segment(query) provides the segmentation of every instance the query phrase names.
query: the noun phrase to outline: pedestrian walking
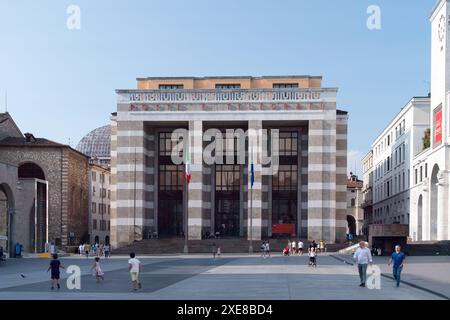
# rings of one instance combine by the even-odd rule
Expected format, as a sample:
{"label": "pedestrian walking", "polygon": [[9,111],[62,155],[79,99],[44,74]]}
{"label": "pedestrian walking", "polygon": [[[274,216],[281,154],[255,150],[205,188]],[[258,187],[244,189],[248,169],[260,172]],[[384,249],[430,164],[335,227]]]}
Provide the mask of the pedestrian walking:
{"label": "pedestrian walking", "polygon": [[64,267],[58,259],[58,255],[57,254],[53,254],[53,259],[52,259],[48,268],[47,271],[48,273],[51,269],[51,277],[52,283],[51,290],[54,290],[55,284],[56,283],[58,291],[60,288],[60,269],[64,269]]}
{"label": "pedestrian walking", "polygon": [[317,258],[316,260],[317,253],[315,248],[311,246],[310,246],[308,251],[309,261],[309,266],[316,267],[317,267]]}
{"label": "pedestrian walking", "polygon": [[319,249],[320,253],[323,253],[324,251],[324,242],[325,241],[321,240],[319,242]]}
{"label": "pedestrian walking", "polygon": [[370,250],[366,247],[366,243],[362,240],[359,244],[359,247],[355,252],[353,257],[356,262],[358,266],[358,270],[360,278],[360,286],[365,288],[367,276],[367,268],[368,264],[372,264],[372,256]]}
{"label": "pedestrian walking", "polygon": [[270,248],[269,241],[266,241],[265,247],[266,255],[266,256],[271,257],[270,254]]}
{"label": "pedestrian walking", "polygon": [[53,241],[50,246],[50,255],[52,256],[57,253],[56,251],[56,247]]}
{"label": "pedestrian walking", "polygon": [[215,243],[213,243],[212,246],[213,260],[214,260],[216,259],[217,247]]}
{"label": "pedestrian walking", "polygon": [[299,251],[299,255],[303,255],[303,251],[304,243],[300,240],[299,239],[298,245]]}
{"label": "pedestrian walking", "polygon": [[399,287],[400,283],[401,273],[403,269],[404,264],[406,257],[405,253],[401,251],[401,246],[399,245],[395,245],[395,250],[392,254],[390,260],[389,258],[388,266],[390,266],[393,262],[393,276],[396,281],[396,286]]}
{"label": "pedestrian walking", "polygon": [[219,259],[221,255],[221,248],[219,245],[217,249],[217,255]]}
{"label": "pedestrian walking", "polygon": [[100,263],[100,259],[101,258],[97,257],[94,259],[94,263],[92,267],[91,266],[91,270],[93,270],[93,275],[95,276],[97,284],[98,282],[99,284],[100,280],[105,281],[103,276],[104,274],[101,268]]}
{"label": "pedestrian walking", "polygon": [[89,259],[90,246],[87,242],[85,245],[84,243],[84,251],[87,259],[88,257]]}
{"label": "pedestrian walking", "polygon": [[291,240],[288,240],[288,246],[287,244],[288,250],[288,255],[290,256],[292,253],[292,245]]}
{"label": "pedestrian walking", "polygon": [[111,251],[110,246],[109,244],[106,244],[104,248],[105,252],[105,258],[108,258],[110,255],[110,249]]}
{"label": "pedestrian walking", "polygon": [[139,280],[139,274],[142,270],[142,265],[140,261],[135,257],[135,253],[130,253],[130,259],[128,260],[129,270],[131,277],[131,279],[133,291],[137,291],[139,289],[137,288],[142,289],[142,286],[140,281]]}
{"label": "pedestrian walking", "polygon": [[260,251],[261,249],[261,258],[262,256],[265,260],[266,256],[266,248],[264,240],[261,244]]}
{"label": "pedestrian walking", "polygon": [[83,251],[84,247],[83,244],[80,243],[79,248],[78,246],[79,256],[82,256],[83,255]]}
{"label": "pedestrian walking", "polygon": [[294,256],[297,251],[297,246],[295,240],[293,240],[291,244],[292,246],[292,256],[293,254]]}

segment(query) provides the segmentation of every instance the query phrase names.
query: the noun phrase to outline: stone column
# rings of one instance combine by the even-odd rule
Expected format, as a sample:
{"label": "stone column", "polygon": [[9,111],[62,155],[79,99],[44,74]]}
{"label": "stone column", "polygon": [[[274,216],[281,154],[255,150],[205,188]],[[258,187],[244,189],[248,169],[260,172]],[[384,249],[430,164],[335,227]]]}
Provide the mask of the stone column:
{"label": "stone column", "polygon": [[447,240],[448,238],[448,205],[448,171],[443,170],[438,173],[438,221],[437,240]]}
{"label": "stone column", "polygon": [[203,125],[202,121],[193,120],[195,121],[189,121],[189,141],[190,163],[190,169],[191,179],[188,188],[188,240],[201,240],[202,235],[203,215],[203,142],[202,144],[203,136]]}
{"label": "stone column", "polygon": [[[249,155],[248,160],[249,164],[248,169],[249,174],[248,177],[248,197],[247,206],[248,210],[247,229],[247,236],[248,240],[261,240],[262,218],[262,166],[261,162],[262,156],[262,121],[258,120],[250,120],[248,126],[249,130],[248,143],[248,151]],[[250,167],[252,160],[254,165],[254,181],[253,188],[251,188]],[[252,227],[250,233],[250,225]]]}
{"label": "stone column", "polygon": [[144,123],[135,121],[117,121],[116,151],[114,149],[112,155],[116,160],[112,169],[115,182],[116,195],[115,208],[112,213],[111,220],[111,239],[114,246],[120,246],[128,244],[136,240],[142,239],[145,222],[145,209],[147,205],[145,196],[146,184],[146,157],[147,151],[145,141]]}
{"label": "stone column", "polygon": [[336,136],[336,120],[311,120],[309,123],[309,137],[308,152],[309,150],[308,165],[308,239],[317,241],[321,239],[329,243],[334,243],[336,238]]}

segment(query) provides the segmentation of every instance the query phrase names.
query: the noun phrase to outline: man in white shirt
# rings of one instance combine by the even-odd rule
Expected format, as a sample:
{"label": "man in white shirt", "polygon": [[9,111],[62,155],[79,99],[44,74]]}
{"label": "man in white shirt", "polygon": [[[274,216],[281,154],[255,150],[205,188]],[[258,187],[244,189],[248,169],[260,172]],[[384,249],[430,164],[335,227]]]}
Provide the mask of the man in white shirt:
{"label": "man in white shirt", "polygon": [[298,243],[299,251],[299,255],[303,255],[303,250],[304,244],[300,239]]}
{"label": "man in white shirt", "polygon": [[358,270],[360,278],[361,283],[360,285],[361,287],[365,287],[367,275],[367,267],[369,263],[372,264],[372,256],[364,241],[359,242],[359,247],[355,252],[353,257],[356,262],[358,265]]}
{"label": "man in white shirt", "polygon": [[130,272],[133,289],[136,292],[138,288],[142,290],[142,286],[139,280],[139,274],[142,270],[142,266],[141,262],[137,259],[135,257],[135,253],[130,253],[130,258],[128,262],[129,266],[129,272]]}

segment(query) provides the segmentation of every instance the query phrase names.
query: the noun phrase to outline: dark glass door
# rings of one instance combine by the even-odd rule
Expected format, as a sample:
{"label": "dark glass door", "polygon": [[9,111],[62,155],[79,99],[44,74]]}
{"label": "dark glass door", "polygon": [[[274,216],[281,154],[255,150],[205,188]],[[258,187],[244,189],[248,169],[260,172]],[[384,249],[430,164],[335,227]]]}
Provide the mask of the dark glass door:
{"label": "dark glass door", "polygon": [[160,195],[158,207],[158,234],[164,236],[164,235],[171,236],[181,236],[183,233],[183,211],[182,192],[160,192]]}
{"label": "dark glass door", "polygon": [[215,231],[220,233],[221,236],[232,237],[239,236],[240,227],[239,200],[239,192],[216,192],[216,199],[215,222]]}

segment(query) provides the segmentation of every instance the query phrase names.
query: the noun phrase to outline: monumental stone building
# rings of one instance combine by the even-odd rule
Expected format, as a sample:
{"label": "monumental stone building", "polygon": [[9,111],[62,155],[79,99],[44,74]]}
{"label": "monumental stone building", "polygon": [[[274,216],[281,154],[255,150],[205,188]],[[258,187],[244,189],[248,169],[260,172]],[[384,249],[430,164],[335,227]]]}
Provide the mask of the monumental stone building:
{"label": "monumental stone building", "polygon": [[[185,235],[191,240],[199,240],[208,235],[217,234],[223,237],[239,237],[256,240],[282,235],[318,240],[322,239],[330,243],[345,240],[348,225],[346,216],[347,152],[347,112],[336,109],[337,88],[322,87],[322,78],[315,76],[275,76],[253,77],[242,76],[238,77],[180,77],[162,78],[154,77],[137,79],[137,89],[117,90],[117,112],[111,116],[111,172],[112,176],[111,243],[117,248],[156,233],[160,237],[175,237]],[[173,157],[174,150],[181,160],[175,163]],[[214,156],[214,164],[207,160],[207,155]],[[216,143],[214,151],[209,147],[212,142]]]}
{"label": "monumental stone building", "polygon": [[8,113],[2,113],[0,117],[0,193],[0,216],[2,217],[0,229],[5,235],[0,235],[10,252],[13,244],[17,242],[22,244],[25,252],[45,252],[46,243],[54,242],[61,247],[76,245],[81,241],[87,240],[88,226],[88,158],[70,147],[42,138],[37,138],[29,133],[23,134]]}

